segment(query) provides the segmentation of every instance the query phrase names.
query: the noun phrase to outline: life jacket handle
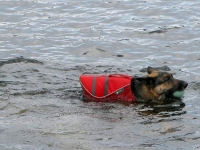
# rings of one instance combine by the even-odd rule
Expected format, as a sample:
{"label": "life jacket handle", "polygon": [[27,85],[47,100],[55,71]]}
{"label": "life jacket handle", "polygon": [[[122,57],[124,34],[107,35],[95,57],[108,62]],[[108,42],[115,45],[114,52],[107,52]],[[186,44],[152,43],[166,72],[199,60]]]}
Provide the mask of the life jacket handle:
{"label": "life jacket handle", "polygon": [[107,76],[110,77],[124,77],[130,79],[132,77],[126,74],[111,74],[109,75]]}

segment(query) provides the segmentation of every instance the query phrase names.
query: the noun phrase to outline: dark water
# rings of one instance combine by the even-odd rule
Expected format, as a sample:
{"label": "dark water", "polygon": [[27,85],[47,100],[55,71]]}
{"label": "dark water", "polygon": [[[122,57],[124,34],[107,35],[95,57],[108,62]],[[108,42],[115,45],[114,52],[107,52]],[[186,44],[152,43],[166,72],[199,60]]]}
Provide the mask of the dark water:
{"label": "dark water", "polygon": [[[111,150],[137,149],[141,150],[158,149],[168,149],[172,150],[179,149],[200,149],[200,67],[200,7],[200,1],[179,0],[175,1],[155,0],[149,1],[139,0],[135,1],[127,0],[122,1],[106,0],[67,1],[43,0],[30,0],[18,1],[6,0],[0,2],[0,104],[0,150],[63,150],[68,149],[73,150],[98,150],[102,149]],[[168,66],[175,77],[187,81],[189,85],[182,101],[163,105],[154,105],[134,104],[127,106],[120,104],[85,103],[81,101],[80,86],[78,78],[81,73],[117,73],[121,72],[133,75],[144,75],[144,70],[140,70],[148,66]]]}

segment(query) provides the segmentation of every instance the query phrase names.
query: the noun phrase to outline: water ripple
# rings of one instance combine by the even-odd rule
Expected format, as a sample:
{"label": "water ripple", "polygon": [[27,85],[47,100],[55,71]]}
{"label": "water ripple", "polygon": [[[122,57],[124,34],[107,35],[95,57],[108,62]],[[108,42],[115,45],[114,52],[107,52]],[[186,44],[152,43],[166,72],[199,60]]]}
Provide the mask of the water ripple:
{"label": "water ripple", "polygon": [[[70,149],[126,149],[155,149],[174,149],[178,148],[187,149],[199,149],[199,108],[200,58],[200,29],[200,22],[199,11],[200,1],[193,1],[181,0],[173,1],[155,0],[151,1],[139,0],[134,1],[128,0],[88,0],[84,1],[78,0],[74,1],[58,0],[26,0],[20,1],[6,0],[0,2],[1,13],[0,18],[0,64],[0,109],[1,113],[0,120],[0,149]],[[124,106],[116,104],[88,104],[80,101],[78,76],[83,73],[106,73],[121,72],[134,75],[145,75],[140,70],[149,66],[169,66],[170,70],[178,78],[185,80],[190,84],[183,100],[184,105],[174,105],[172,110],[165,106]]]}

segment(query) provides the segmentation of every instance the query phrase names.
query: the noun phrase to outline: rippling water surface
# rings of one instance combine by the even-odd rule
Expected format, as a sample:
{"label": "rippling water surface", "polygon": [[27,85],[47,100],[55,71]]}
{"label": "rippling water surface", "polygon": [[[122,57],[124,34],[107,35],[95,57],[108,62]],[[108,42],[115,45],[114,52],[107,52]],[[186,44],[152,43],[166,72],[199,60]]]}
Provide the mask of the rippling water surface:
{"label": "rippling water surface", "polygon": [[[62,150],[66,149],[95,150],[104,149],[113,150],[118,149],[123,150],[142,149],[200,149],[200,57],[200,1],[180,0],[175,1],[157,0],[146,1],[142,0],[133,1],[129,0],[87,0],[83,1],[47,0],[5,0],[0,2],[0,104],[0,150],[27,150],[50,149]],[[163,105],[154,105],[134,104],[127,106],[119,104],[85,103],[81,101],[80,86],[78,78],[81,73],[100,73],[121,72],[133,75],[145,75],[140,70],[148,66],[168,66],[175,77],[187,81],[189,85],[182,102]]]}

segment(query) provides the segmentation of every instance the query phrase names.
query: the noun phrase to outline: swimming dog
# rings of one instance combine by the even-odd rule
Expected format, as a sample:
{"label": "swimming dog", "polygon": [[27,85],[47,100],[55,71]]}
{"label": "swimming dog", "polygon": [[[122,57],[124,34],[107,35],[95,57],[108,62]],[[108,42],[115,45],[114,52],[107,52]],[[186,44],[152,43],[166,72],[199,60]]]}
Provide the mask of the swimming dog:
{"label": "swimming dog", "polygon": [[80,76],[80,80],[83,91],[84,96],[84,100],[88,101],[105,102],[114,102],[118,101],[125,102],[131,102],[129,103],[140,101],[154,101],[159,102],[168,101],[174,99],[179,99],[184,95],[184,91],[187,87],[188,83],[182,80],[175,79],[171,73],[163,71],[160,71],[151,67],[147,67],[147,75],[142,77],[133,77],[128,75],[120,74],[99,75],[95,74],[84,74]]}

